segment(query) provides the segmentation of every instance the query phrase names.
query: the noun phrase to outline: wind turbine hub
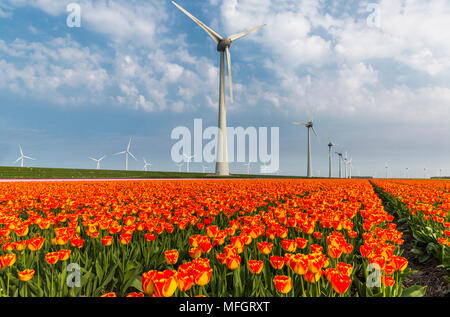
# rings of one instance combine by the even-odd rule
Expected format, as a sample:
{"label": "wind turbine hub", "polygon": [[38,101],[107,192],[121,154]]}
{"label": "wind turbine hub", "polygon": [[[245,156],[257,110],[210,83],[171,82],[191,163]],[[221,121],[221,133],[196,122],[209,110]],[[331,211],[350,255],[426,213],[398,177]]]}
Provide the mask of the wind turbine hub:
{"label": "wind turbine hub", "polygon": [[217,47],[217,51],[221,52],[225,52],[226,48],[229,48],[231,45],[232,41],[230,39],[226,38],[219,41]]}

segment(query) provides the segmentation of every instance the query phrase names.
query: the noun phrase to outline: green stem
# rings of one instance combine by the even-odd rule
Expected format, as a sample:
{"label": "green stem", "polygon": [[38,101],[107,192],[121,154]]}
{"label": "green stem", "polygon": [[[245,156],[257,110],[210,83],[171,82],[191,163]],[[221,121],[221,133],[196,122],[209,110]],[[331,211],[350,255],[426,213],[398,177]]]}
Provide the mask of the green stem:
{"label": "green stem", "polygon": [[7,295],[9,298],[9,292],[10,276],[10,266],[8,266],[8,271],[7,276],[8,274],[7,281]]}

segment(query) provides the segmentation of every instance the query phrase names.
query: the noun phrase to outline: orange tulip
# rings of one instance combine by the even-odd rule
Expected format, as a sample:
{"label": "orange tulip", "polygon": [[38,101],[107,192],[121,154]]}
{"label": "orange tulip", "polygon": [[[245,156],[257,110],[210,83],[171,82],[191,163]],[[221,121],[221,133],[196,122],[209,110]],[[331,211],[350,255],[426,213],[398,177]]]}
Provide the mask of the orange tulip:
{"label": "orange tulip", "polygon": [[117,295],[113,292],[112,292],[99,296],[102,297],[117,297]]}
{"label": "orange tulip", "polygon": [[348,275],[340,273],[338,273],[332,275],[330,281],[331,284],[333,289],[339,294],[341,294],[345,293],[348,289],[351,283],[351,279]]}
{"label": "orange tulip", "polygon": [[189,255],[192,257],[190,258],[196,259],[200,257],[202,253],[202,251],[198,248],[193,248],[189,249]]}
{"label": "orange tulip", "polygon": [[194,284],[194,280],[193,276],[187,273],[178,273],[177,278],[177,284],[178,288],[180,291],[185,292],[189,290],[193,285]]}
{"label": "orange tulip", "polygon": [[71,250],[67,250],[63,249],[58,252],[59,257],[59,261],[65,261],[70,258],[71,252]]}
{"label": "orange tulip", "polygon": [[101,243],[105,246],[109,246],[112,245],[113,241],[113,237],[111,236],[106,236],[101,239]]}
{"label": "orange tulip", "polygon": [[144,273],[143,274],[141,280],[141,285],[142,291],[146,294],[150,296],[152,296],[154,292],[154,288],[152,280],[155,275],[156,275],[157,271],[155,270],[151,270],[151,271]]}
{"label": "orange tulip", "polygon": [[296,242],[294,240],[284,239],[281,241],[283,249],[287,252],[294,253],[296,249]]}
{"label": "orange tulip", "polygon": [[127,244],[131,241],[132,237],[132,235],[130,234],[125,233],[120,235],[119,240],[122,245],[126,245]]}
{"label": "orange tulip", "polygon": [[263,261],[257,260],[249,260],[248,263],[248,267],[251,273],[254,274],[260,274],[263,268]]}
{"label": "orange tulip", "polygon": [[236,256],[230,256],[226,258],[226,264],[228,268],[228,269],[233,270],[237,269],[240,265],[241,261],[241,257],[238,255],[234,255]]}
{"label": "orange tulip", "polygon": [[5,254],[7,255],[0,256],[0,267],[9,267],[13,265],[16,261],[16,255],[14,254]]}
{"label": "orange tulip", "polygon": [[144,297],[144,294],[140,292],[139,293],[135,292],[133,292],[129,294],[128,293],[127,297]]}
{"label": "orange tulip", "polygon": [[271,253],[273,245],[273,243],[265,242],[258,242],[257,246],[260,252],[266,255]]}
{"label": "orange tulip", "polygon": [[52,252],[45,255],[45,259],[47,263],[52,265],[57,263],[59,259],[59,253],[57,252]]}
{"label": "orange tulip", "polygon": [[194,281],[196,285],[202,286],[207,285],[210,281],[210,280],[213,270],[212,268],[198,267],[197,267],[193,269],[194,275]]}
{"label": "orange tulip", "polygon": [[36,271],[29,269],[27,269],[23,271],[18,273],[18,276],[20,280],[26,282],[28,281],[34,276],[35,272]]}
{"label": "orange tulip", "polygon": [[28,248],[32,251],[37,251],[42,248],[42,247],[44,243],[45,239],[41,237],[37,237],[28,241]]}
{"label": "orange tulip", "polygon": [[171,265],[175,264],[178,260],[179,252],[176,250],[168,250],[170,251],[165,251],[165,259],[167,264]]}
{"label": "orange tulip", "polygon": [[292,288],[293,285],[290,277],[282,275],[276,275],[273,280],[273,282],[278,292],[284,294],[288,293]]}
{"label": "orange tulip", "polygon": [[177,288],[177,271],[166,270],[163,272],[158,272],[153,276],[152,281],[154,288],[154,297],[171,297]]}
{"label": "orange tulip", "polygon": [[270,262],[273,268],[278,270],[283,268],[284,266],[284,258],[279,256],[278,256],[275,255],[270,257]]}

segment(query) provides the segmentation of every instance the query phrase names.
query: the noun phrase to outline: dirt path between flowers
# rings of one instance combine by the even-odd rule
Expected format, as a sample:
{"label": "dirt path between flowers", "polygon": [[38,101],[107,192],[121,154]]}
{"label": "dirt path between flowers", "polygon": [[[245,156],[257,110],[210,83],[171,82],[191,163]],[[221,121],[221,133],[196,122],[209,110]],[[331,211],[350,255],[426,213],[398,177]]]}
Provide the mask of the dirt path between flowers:
{"label": "dirt path between flowers", "polygon": [[380,195],[377,195],[381,198],[384,209],[395,217],[393,222],[397,225],[397,230],[403,233],[404,244],[402,246],[403,254],[401,255],[408,260],[408,267],[417,272],[406,277],[402,284],[404,289],[414,285],[427,286],[427,287],[424,297],[439,297],[450,296],[450,283],[446,281],[444,277],[448,276],[447,271],[443,268],[436,267],[441,264],[437,259],[431,256],[425,261],[421,263],[418,259],[418,256],[410,251],[415,247],[414,242],[414,238],[407,222],[399,223],[397,213],[388,206]]}

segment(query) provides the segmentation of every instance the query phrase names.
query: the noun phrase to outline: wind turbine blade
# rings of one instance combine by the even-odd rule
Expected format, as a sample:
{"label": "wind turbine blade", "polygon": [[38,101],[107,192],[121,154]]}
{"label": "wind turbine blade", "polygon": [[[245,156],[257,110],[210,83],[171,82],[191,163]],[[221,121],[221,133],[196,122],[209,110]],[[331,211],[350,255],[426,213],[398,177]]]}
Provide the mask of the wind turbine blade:
{"label": "wind turbine blade", "polygon": [[20,144],[19,143],[20,154],[23,155],[23,152]]}
{"label": "wind turbine blade", "polygon": [[19,157],[18,159],[14,161],[14,163],[19,162],[17,161],[21,160],[22,157]]}
{"label": "wind turbine blade", "polygon": [[88,158],[92,160],[94,161],[98,161],[97,160],[91,157]]}
{"label": "wind turbine blade", "polygon": [[28,159],[35,160],[34,158],[27,156],[23,156],[23,157]]}
{"label": "wind turbine blade", "polygon": [[310,121],[313,122],[314,119],[317,112],[317,106],[316,106],[313,113],[312,117]]}
{"label": "wind turbine blade", "polygon": [[124,154],[127,152],[125,151],[123,151],[121,152],[116,153],[113,155],[117,155]]}
{"label": "wind turbine blade", "polygon": [[266,24],[262,24],[264,25],[261,25],[243,32],[230,36],[229,38],[231,41],[235,41],[257,30],[265,26],[266,26]]}
{"label": "wind turbine blade", "polygon": [[226,53],[228,69],[228,76],[229,80],[230,92],[231,103],[233,103],[233,94],[232,81],[231,64],[231,57],[230,52],[228,47],[226,47]]}
{"label": "wind turbine blade", "polygon": [[99,161],[103,160],[106,156],[104,156],[100,158]]}
{"label": "wind turbine blade", "polygon": [[306,123],[303,123],[293,122],[294,125],[299,125],[306,126]]}
{"label": "wind turbine blade", "polygon": [[128,144],[127,151],[129,151],[131,143],[131,136]]}
{"label": "wind turbine blade", "polygon": [[313,126],[312,128],[311,126],[312,130],[317,138],[319,138],[318,135],[315,130]]}
{"label": "wind turbine blade", "polygon": [[131,156],[137,161],[136,157],[130,152],[127,153]]}
{"label": "wind turbine blade", "polygon": [[208,33],[213,40],[217,43],[224,38],[218,34],[202,22],[196,18],[186,10],[179,5],[173,1],[172,2],[173,4],[184,13],[189,17],[195,22]]}

